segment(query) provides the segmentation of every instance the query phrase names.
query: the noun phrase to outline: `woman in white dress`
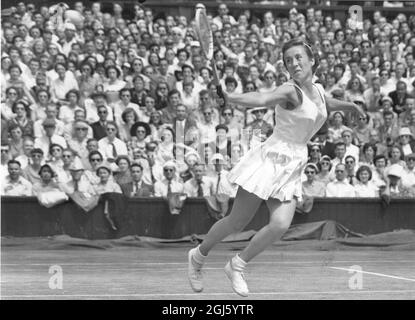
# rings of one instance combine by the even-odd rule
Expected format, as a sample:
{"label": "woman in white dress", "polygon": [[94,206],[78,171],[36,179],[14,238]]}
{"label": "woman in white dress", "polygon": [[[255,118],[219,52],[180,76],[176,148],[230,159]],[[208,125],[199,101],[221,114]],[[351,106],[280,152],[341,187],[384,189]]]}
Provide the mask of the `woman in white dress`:
{"label": "woman in white dress", "polygon": [[377,186],[372,182],[372,171],[369,166],[365,165],[363,165],[357,170],[356,175],[358,182],[354,185],[356,194],[356,197],[368,198],[372,198],[379,197],[379,190]]}
{"label": "woman in white dress", "polygon": [[326,102],[331,110],[356,110],[363,115],[363,110],[355,104],[324,97],[324,88],[312,82],[313,72],[317,66],[312,49],[302,41],[294,39],[284,44],[283,51],[283,61],[293,80],[285,83],[270,93],[252,93],[226,95],[225,99],[231,103],[253,107],[278,105],[276,109],[276,124],[273,134],[265,141],[245,154],[228,175],[229,182],[240,185],[230,214],[217,222],[210,230],[201,244],[188,252],[188,279],[193,290],[199,292],[203,290],[202,267],[208,253],[214,246],[228,235],[241,231],[249,222],[264,199],[270,211],[270,223],[259,230],[244,250],[225,265],[225,272],[231,282],[233,290],[241,296],[247,296],[249,292],[243,273],[247,263],[283,235],[291,224],[297,202],[302,200],[301,174],[307,162],[307,143],[326,121],[327,115]]}

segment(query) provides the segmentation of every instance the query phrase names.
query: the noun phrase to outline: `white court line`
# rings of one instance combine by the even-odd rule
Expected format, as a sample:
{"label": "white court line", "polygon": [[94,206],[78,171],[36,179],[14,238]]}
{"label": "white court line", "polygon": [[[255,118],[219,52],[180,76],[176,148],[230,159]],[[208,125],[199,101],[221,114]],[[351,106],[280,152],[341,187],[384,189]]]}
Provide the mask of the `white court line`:
{"label": "white court line", "polygon": [[379,273],[364,271],[356,269],[350,268],[328,267],[334,269],[347,271],[352,272],[357,272],[361,273],[375,275],[390,278],[402,280],[405,280],[415,282],[415,279],[412,279],[401,277]]}
{"label": "white court line", "polygon": [[[136,294],[80,294],[44,295],[2,295],[1,298],[46,298],[50,297],[57,298],[61,297],[76,298],[83,298],[126,297],[145,297],[149,298],[154,297],[173,297],[192,296],[196,297],[211,296],[236,295],[232,292],[219,292],[217,293],[170,293]],[[324,294],[328,295],[351,294],[365,294],[384,293],[388,294],[399,293],[415,293],[415,290],[365,290],[367,291],[359,290],[349,290],[347,291],[304,291],[282,292],[251,292],[249,296],[274,295],[313,295]]]}
{"label": "white court line", "polygon": [[[82,262],[78,263],[60,263],[57,261],[49,263],[9,263],[11,264],[3,263],[0,265],[5,266],[49,266],[52,264],[57,264],[63,266],[70,266],[107,265],[151,265],[186,265],[186,262],[127,262],[123,263],[103,262],[92,262],[86,263]],[[256,261],[250,262],[250,265],[254,265],[269,264],[273,265],[284,264],[315,264],[320,265],[330,263],[414,263],[415,265],[415,260],[376,260],[360,261],[352,260],[354,261],[345,260],[333,261],[329,259],[323,259],[319,261]],[[208,262],[207,265],[222,264],[222,262]],[[225,258],[224,263],[227,262]]]}

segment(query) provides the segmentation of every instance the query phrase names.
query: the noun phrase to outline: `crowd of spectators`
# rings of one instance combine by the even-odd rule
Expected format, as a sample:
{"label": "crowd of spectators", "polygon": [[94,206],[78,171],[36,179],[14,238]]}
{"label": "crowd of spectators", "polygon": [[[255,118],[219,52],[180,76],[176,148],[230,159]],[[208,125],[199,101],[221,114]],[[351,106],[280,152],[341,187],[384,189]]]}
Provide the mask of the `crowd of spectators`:
{"label": "crowd of spectators", "polygon": [[[75,190],[91,194],[110,192],[123,193],[130,197],[165,196],[173,192],[185,193],[192,198],[221,194],[234,197],[238,188],[227,181],[227,173],[254,144],[262,142],[272,134],[275,125],[274,106],[246,110],[239,105],[226,104],[217,97],[210,64],[203,56],[195,31],[193,18],[156,13],[138,4],[134,6],[133,19],[128,18],[121,4],[114,4],[112,13],[103,13],[99,1],[88,7],[77,1],[72,9],[81,17],[60,23],[55,10],[21,2],[11,9],[11,16],[2,18],[1,39],[1,163],[2,195],[15,196],[37,195],[47,190],[61,190],[69,194]],[[258,19],[249,9],[236,16],[232,15],[225,4],[219,4],[216,12],[209,12],[215,43],[214,55],[222,87],[228,92],[271,91],[290,79],[280,54],[284,42],[296,36],[311,44],[319,63],[314,79],[325,87],[327,95],[361,104],[367,112],[365,116],[340,112],[331,113],[326,124],[315,136],[309,146],[309,161],[303,173],[304,194],[313,197],[378,197],[383,190],[389,190],[392,197],[415,197],[415,15],[399,14],[389,22],[378,10],[356,28],[310,7],[302,14],[293,7],[285,18],[275,18],[271,10]]]}

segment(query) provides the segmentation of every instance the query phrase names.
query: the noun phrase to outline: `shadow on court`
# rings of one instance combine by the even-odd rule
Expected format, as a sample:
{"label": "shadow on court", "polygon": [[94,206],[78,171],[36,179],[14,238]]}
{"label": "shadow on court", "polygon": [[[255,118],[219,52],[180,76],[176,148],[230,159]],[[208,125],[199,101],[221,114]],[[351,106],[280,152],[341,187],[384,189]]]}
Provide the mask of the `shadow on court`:
{"label": "shadow on court", "polygon": [[[134,238],[115,240],[89,241],[62,236],[57,239],[35,238],[2,238],[1,294],[3,299],[190,299],[244,299],[234,294],[223,271],[226,261],[246,245],[247,241],[221,243],[210,253],[205,269],[205,290],[198,295],[191,291],[186,275],[187,252],[194,244],[187,242],[160,242]],[[316,240],[278,242],[260,255],[249,264],[246,276],[251,293],[249,299],[415,299],[415,254],[413,241],[396,241],[390,246],[374,246],[373,237],[370,246],[361,243],[343,244],[335,240],[320,241]]]}

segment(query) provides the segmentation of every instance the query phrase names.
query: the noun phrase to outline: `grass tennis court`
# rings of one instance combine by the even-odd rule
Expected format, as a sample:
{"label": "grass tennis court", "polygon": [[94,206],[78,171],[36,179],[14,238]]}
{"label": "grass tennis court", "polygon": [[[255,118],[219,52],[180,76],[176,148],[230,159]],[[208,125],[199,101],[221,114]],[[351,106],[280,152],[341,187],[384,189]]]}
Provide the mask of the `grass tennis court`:
{"label": "grass tennis court", "polygon": [[[138,247],[120,247],[101,250],[94,248],[77,247],[61,250],[51,249],[29,249],[24,246],[7,246],[2,248],[2,266],[1,289],[2,299],[185,299],[238,299],[245,300],[234,294],[223,271],[227,259],[244,246],[244,242],[219,244],[209,257],[205,270],[205,289],[201,294],[192,293],[186,277],[187,250],[193,246],[188,243],[150,245]],[[371,248],[344,248],[329,250],[318,243],[317,248],[307,250],[302,246],[274,245],[249,264],[246,276],[251,293],[248,299],[403,299],[415,299],[415,252],[410,250],[390,250]],[[49,280],[52,275],[48,272],[52,265],[61,266],[63,274],[63,289],[49,289]],[[357,274],[347,271],[354,265],[361,266],[362,289],[353,290],[349,288],[350,277]]]}

